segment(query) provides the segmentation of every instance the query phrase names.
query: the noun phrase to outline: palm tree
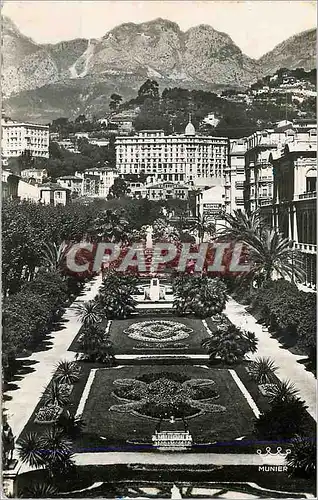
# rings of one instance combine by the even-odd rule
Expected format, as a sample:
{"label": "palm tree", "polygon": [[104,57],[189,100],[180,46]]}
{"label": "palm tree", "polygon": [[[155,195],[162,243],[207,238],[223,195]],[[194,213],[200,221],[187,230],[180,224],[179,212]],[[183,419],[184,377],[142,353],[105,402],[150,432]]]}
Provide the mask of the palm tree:
{"label": "palm tree", "polygon": [[278,380],[273,386],[269,388],[267,393],[270,399],[269,398],[270,403],[277,402],[286,402],[297,399],[299,392],[295,385],[288,380],[282,381]]}
{"label": "palm tree", "polygon": [[261,236],[254,235],[249,241],[250,249],[249,255],[251,264],[251,269],[248,274],[252,277],[264,282],[272,279],[276,277],[287,279],[295,279],[301,281],[304,276],[304,272],[302,258],[300,252],[294,250],[291,246],[289,238],[283,238],[282,235],[273,230],[264,229]]}
{"label": "palm tree", "polygon": [[197,219],[191,223],[190,228],[192,230],[193,230],[197,231],[198,235],[199,238],[201,243],[203,242],[205,234],[207,234],[210,236],[214,236],[216,227],[214,222],[212,222],[210,217],[203,215],[199,215],[195,218]]}
{"label": "palm tree", "polygon": [[252,378],[259,384],[264,384],[271,383],[274,379],[274,374],[278,369],[270,358],[264,357],[260,357],[255,359],[252,364],[250,371]]}
{"label": "palm tree", "polygon": [[253,332],[246,332],[236,327],[236,326],[232,324],[230,325],[225,325],[219,328],[213,335],[214,336],[203,340],[201,346],[207,349],[211,359],[217,359],[217,358],[226,363],[231,364],[243,361],[245,355],[249,352],[256,352],[257,348],[257,338]]}
{"label": "palm tree", "polygon": [[94,362],[99,361],[106,364],[110,366],[113,364],[115,358],[113,351],[113,344],[110,340],[108,335],[105,335],[105,332],[97,325],[96,325],[84,330],[82,338],[79,343],[79,353],[77,353],[77,357],[81,357]]}
{"label": "palm tree", "polygon": [[62,242],[59,246],[54,243],[50,243],[44,242],[43,244],[43,248],[41,256],[41,262],[44,267],[52,271],[61,269],[61,265],[66,255],[68,248],[69,248],[66,242]]}
{"label": "palm tree", "polygon": [[173,287],[174,295],[174,302],[173,307],[175,308],[178,315],[184,315],[187,313],[192,313],[196,316],[202,318],[212,316],[217,313],[221,313],[224,308],[226,303],[226,288],[223,282],[217,278],[202,277],[198,276],[184,276],[175,279]]}
{"label": "palm tree", "polygon": [[240,210],[234,210],[232,214],[224,214],[223,216],[224,224],[222,224],[222,229],[218,232],[218,236],[219,236],[223,239],[227,239],[231,241],[240,241],[244,242],[249,243],[250,239],[254,237],[254,235],[260,235],[265,225],[265,223],[260,214],[259,210],[257,210],[250,216],[246,215],[245,213]]}
{"label": "palm tree", "polygon": [[89,327],[101,321],[101,313],[100,308],[98,302],[94,300],[91,300],[84,303],[79,303],[75,304],[76,315],[82,323],[84,327]]}
{"label": "palm tree", "polygon": [[53,379],[52,381],[46,389],[45,391],[42,399],[45,405],[54,405],[62,407],[66,405],[69,399],[69,396],[65,394],[63,388],[57,381]]}
{"label": "palm tree", "polygon": [[296,436],[292,443],[291,449],[291,453],[287,455],[286,460],[288,467],[292,468],[293,474],[304,477],[316,478],[316,445],[315,440],[309,440],[304,438],[300,436]]}
{"label": "palm tree", "polygon": [[63,360],[58,363],[56,371],[53,378],[58,384],[67,384],[71,385],[79,380],[80,366],[74,362],[68,361],[63,361]]}

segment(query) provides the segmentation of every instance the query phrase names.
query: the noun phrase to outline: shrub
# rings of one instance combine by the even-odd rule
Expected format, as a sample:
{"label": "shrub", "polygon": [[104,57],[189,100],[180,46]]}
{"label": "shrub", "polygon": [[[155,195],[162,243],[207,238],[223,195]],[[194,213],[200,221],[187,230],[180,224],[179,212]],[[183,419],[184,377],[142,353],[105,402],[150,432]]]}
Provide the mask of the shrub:
{"label": "shrub", "polygon": [[277,440],[291,438],[298,434],[302,434],[304,430],[305,426],[304,422],[307,415],[305,403],[301,400],[297,398],[291,398],[293,399],[272,402],[270,409],[263,412],[257,420],[255,424],[255,428],[258,436],[262,439]]}
{"label": "shrub", "polygon": [[316,478],[316,444],[314,440],[310,440],[303,438],[300,436],[296,436],[292,443],[291,449],[291,453],[287,457],[287,465],[291,468],[294,475],[306,478]]}
{"label": "shrub", "polygon": [[41,407],[39,411],[37,412],[35,421],[38,423],[44,423],[53,422],[57,421],[58,417],[59,417],[62,410],[63,409],[59,406],[54,404],[48,404],[48,405]]}

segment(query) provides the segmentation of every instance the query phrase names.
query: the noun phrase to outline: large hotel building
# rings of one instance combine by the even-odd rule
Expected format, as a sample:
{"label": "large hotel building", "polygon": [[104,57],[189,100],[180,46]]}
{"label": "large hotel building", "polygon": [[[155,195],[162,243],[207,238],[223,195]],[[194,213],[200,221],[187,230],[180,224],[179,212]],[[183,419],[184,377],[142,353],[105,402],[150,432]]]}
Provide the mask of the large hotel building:
{"label": "large hotel building", "polygon": [[4,164],[6,164],[9,157],[19,157],[24,151],[28,150],[33,157],[38,157],[49,158],[49,126],[36,124],[18,122],[7,119],[2,119],[1,124],[2,133],[1,142],[1,154]]}
{"label": "large hotel building", "polygon": [[154,181],[170,181],[180,183],[187,183],[191,185],[204,184],[210,185],[212,178],[224,178],[224,173],[228,163],[228,138],[198,135],[190,120],[183,134],[177,134],[167,135],[161,130],[142,131],[133,136],[117,137],[116,142],[116,164],[119,174],[123,177],[128,174],[145,174],[152,177]]}

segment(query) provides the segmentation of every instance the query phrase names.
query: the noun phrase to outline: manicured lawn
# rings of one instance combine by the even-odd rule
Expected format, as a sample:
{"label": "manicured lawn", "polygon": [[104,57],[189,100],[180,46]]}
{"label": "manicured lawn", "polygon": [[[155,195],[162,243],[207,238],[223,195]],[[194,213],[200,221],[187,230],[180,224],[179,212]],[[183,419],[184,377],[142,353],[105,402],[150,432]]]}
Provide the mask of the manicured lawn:
{"label": "manicured lawn", "polygon": [[[114,320],[111,325],[110,332],[111,339],[114,345],[115,354],[196,354],[207,353],[201,346],[201,341],[209,336],[201,320],[193,318],[186,318],[159,316],[152,317],[135,317],[125,320]],[[185,326],[193,330],[186,339],[170,343],[170,345],[174,344],[179,346],[170,347],[168,342],[163,346],[157,347],[145,346],[144,342],[132,339],[124,331],[131,325],[137,323],[151,320],[156,321],[172,321]]]}
{"label": "manicured lawn", "polygon": [[201,367],[188,365],[179,367],[169,366],[161,367],[133,366],[114,369],[101,369],[97,371],[87,400],[84,408],[83,417],[86,423],[86,430],[82,438],[77,442],[78,448],[84,448],[88,451],[100,451],[101,444],[104,449],[127,449],[127,444],[131,444],[133,449],[148,448],[158,420],[139,415],[109,411],[110,406],[122,403],[113,394],[114,380],[121,378],[133,378],[148,373],[158,373],[162,371],[180,373],[193,378],[214,380],[216,389],[220,396],[214,404],[225,406],[226,411],[222,413],[206,413],[187,419],[190,431],[196,444],[222,442],[226,443],[240,437],[250,435],[253,430],[254,415],[228,371],[224,369],[209,369]]}

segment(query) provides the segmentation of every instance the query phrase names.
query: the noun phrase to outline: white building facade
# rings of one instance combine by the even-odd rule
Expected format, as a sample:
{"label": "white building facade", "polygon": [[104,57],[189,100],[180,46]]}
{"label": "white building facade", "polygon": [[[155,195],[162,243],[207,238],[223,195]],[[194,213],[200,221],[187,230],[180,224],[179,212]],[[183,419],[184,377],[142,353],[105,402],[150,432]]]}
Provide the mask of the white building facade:
{"label": "white building facade", "polygon": [[230,139],[229,156],[229,161],[227,169],[225,171],[225,198],[226,212],[231,214],[235,210],[244,208],[244,193],[245,171],[245,163],[246,141],[243,137],[243,139]]}
{"label": "white building facade", "polygon": [[195,184],[197,179],[223,178],[228,164],[228,139],[223,137],[215,137],[196,134],[195,128],[190,120],[183,134],[177,134],[167,135],[161,130],[142,131],[133,136],[117,137],[115,144],[116,150],[116,165],[121,177],[130,174],[145,174],[153,177],[155,181],[168,181]]}
{"label": "white building facade", "polygon": [[33,157],[49,158],[49,126],[36,124],[18,122],[6,119],[2,119],[1,124],[2,131],[1,146],[2,151],[1,154],[5,163],[8,158],[18,157],[25,151],[29,151]]}

